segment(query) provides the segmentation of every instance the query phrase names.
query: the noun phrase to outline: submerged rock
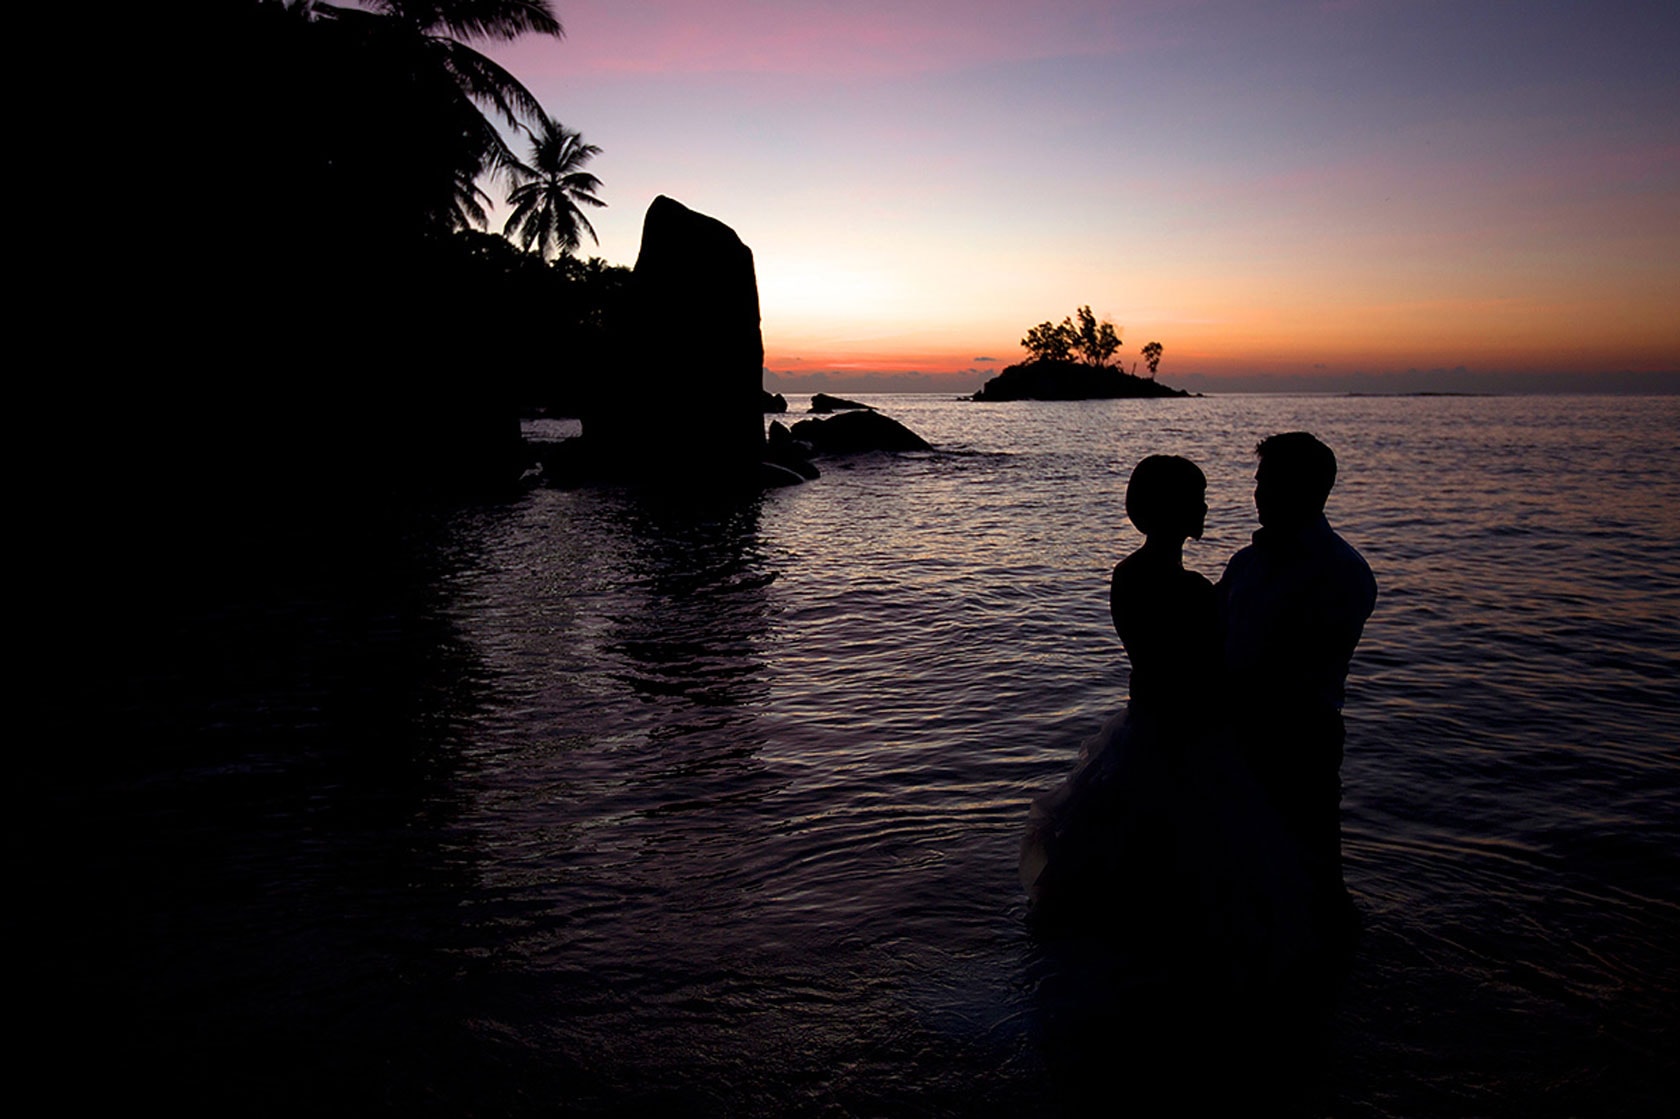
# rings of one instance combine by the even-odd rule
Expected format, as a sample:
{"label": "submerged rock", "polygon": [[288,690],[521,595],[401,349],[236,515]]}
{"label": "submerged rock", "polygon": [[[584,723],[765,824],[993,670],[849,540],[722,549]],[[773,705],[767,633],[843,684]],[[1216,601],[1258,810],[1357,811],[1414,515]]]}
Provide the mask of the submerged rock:
{"label": "submerged rock", "polygon": [[808,444],[816,454],[839,454],[880,451],[932,450],[931,445],[900,422],[872,410],[843,412],[826,419],[808,419],[796,423],[791,430],[791,438]]}
{"label": "submerged rock", "polygon": [[821,472],[810,460],[813,450],[810,444],[794,438],[788,428],[778,421],[772,421],[767,434],[766,461],[790,470],[809,480],[819,477]]}
{"label": "submerged rock", "polygon": [[802,484],[807,479],[801,474],[792,469],[772,461],[767,460],[760,464],[759,480],[764,487],[771,488]]}

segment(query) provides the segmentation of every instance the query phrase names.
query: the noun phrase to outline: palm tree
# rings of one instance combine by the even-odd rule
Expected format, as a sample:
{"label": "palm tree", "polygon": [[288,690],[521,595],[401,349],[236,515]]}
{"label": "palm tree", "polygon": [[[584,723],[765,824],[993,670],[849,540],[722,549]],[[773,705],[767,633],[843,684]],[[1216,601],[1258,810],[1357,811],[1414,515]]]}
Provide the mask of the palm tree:
{"label": "palm tree", "polygon": [[[428,224],[452,230],[485,223],[477,179],[510,172],[521,165],[509,145],[483,110],[490,110],[512,128],[547,120],[542,106],[518,78],[468,44],[483,39],[511,40],[528,33],[564,36],[549,0],[356,0],[360,8],[301,0],[313,15],[338,23],[352,36],[365,79],[388,86],[371,96],[384,116],[395,158],[391,177],[409,180],[397,188],[418,196]],[[409,160],[423,161],[424,166],[403,166]]]}
{"label": "palm tree", "polygon": [[514,208],[504,227],[504,234],[515,239],[528,251],[534,244],[545,260],[557,253],[570,254],[581,246],[581,232],[598,243],[597,235],[578,205],[601,207],[606,204],[592,194],[602,186],[596,176],[581,169],[601,150],[596,145],[584,143],[579,133],[565,128],[560,122],[542,116],[537,131],[531,133],[531,164],[514,164],[508,173],[516,185],[507,199]]}
{"label": "palm tree", "polygon": [[444,219],[452,232],[484,228],[487,223],[486,205],[492,201],[489,196],[478,184],[475,177],[466,172],[458,172],[454,186],[453,209],[444,215]]}
{"label": "palm tree", "polygon": [[[497,111],[510,126],[520,125],[523,119],[541,119],[544,110],[534,97],[512,74],[467,44],[469,40],[490,39],[510,41],[528,33],[564,37],[564,31],[548,0],[357,0],[362,7],[381,14],[410,37],[418,38],[421,57],[449,76],[464,95]],[[317,3],[315,9],[331,9],[341,16],[353,14],[336,5]]]}

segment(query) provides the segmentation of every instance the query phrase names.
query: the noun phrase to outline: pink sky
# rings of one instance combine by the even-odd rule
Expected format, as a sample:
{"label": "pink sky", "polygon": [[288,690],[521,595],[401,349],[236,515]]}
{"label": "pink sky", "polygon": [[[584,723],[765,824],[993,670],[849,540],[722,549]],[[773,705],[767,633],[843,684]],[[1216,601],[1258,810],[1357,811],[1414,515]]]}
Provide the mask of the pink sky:
{"label": "pink sky", "polygon": [[579,2],[557,4],[569,34],[563,42],[529,39],[495,52],[562,121],[604,149],[594,165],[610,208],[593,217],[607,259],[633,264],[645,206],[661,192],[731,224],[756,254],[770,370],[977,375],[976,356],[1016,362],[1026,328],[1087,304],[1122,327],[1127,361],[1150,339],[1166,346],[1161,379],[1368,373],[1463,366],[1475,372],[1680,370],[1680,14],[1672,3],[1521,5],[1494,3],[1101,3]]}

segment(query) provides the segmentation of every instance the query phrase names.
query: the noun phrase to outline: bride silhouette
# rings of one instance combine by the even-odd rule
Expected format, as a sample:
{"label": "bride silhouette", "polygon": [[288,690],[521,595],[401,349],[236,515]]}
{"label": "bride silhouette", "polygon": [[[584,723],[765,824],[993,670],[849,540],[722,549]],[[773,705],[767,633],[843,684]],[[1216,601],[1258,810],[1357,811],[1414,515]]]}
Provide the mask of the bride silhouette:
{"label": "bride silhouette", "polygon": [[1215,589],[1206,578],[1183,567],[1183,543],[1203,536],[1206,478],[1195,464],[1181,457],[1156,455],[1139,462],[1126,490],[1126,515],[1145,536],[1144,544],[1115,567],[1110,591],[1113,621],[1132,665],[1129,704],[1082,744],[1074,770],[1058,787],[1033,800],[1019,866],[1040,929],[1075,926],[1108,938],[1152,969],[1193,970],[1195,978],[1220,982],[1280,980],[1310,962],[1319,949],[1309,919],[1309,890],[1299,854],[1244,762],[1222,713],[1221,636]]}

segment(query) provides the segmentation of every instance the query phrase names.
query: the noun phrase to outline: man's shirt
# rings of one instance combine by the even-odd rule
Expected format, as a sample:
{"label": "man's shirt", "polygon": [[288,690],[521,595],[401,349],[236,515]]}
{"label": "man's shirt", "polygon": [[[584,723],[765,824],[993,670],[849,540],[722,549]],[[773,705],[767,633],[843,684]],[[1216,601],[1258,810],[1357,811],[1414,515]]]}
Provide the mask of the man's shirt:
{"label": "man's shirt", "polygon": [[1272,708],[1340,710],[1349,662],[1376,601],[1377,586],[1370,569],[1359,553],[1334,532],[1322,514],[1314,522],[1289,534],[1262,527],[1253,535],[1253,543],[1232,557],[1218,585],[1225,635],[1225,664],[1231,683],[1246,702]]}

